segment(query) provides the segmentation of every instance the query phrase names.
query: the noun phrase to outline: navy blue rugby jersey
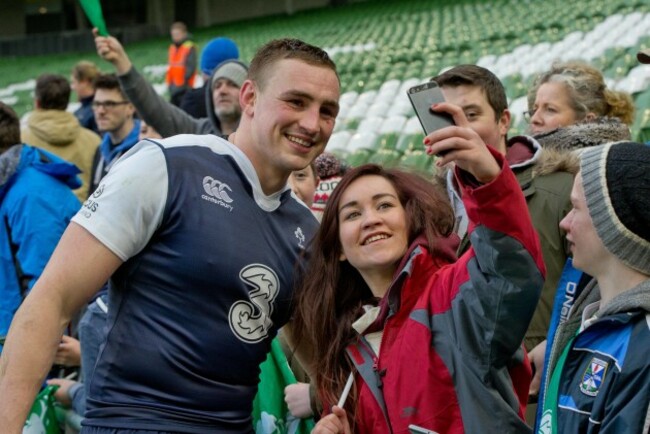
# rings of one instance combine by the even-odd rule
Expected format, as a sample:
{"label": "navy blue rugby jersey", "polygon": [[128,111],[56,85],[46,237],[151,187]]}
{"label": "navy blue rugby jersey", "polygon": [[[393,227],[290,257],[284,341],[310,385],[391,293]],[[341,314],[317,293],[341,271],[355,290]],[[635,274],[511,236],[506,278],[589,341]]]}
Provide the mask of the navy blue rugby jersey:
{"label": "navy blue rugby jersey", "polygon": [[215,136],[181,135],[157,142],[142,142],[120,161],[74,219],[125,261],[111,279],[107,341],[100,354],[91,383],[85,425],[184,432],[251,432],[252,402],[257,390],[259,368],[277,331],[289,319],[295,264],[318,226],[307,206],[296,200],[288,188],[271,196],[264,196],[251,163],[237,147]]}

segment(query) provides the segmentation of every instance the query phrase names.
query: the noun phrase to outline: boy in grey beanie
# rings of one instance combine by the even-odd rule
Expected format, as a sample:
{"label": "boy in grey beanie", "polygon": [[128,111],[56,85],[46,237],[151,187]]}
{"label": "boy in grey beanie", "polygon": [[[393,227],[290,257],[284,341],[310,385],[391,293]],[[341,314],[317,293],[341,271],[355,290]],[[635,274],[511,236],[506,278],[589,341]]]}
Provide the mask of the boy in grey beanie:
{"label": "boy in grey beanie", "polygon": [[650,359],[648,355],[650,338],[650,146],[629,142],[617,142],[586,149],[581,155],[580,172],[576,177],[571,195],[573,208],[560,224],[570,242],[574,265],[594,278],[576,301],[566,322],[560,325],[553,341],[549,360],[541,420],[537,422],[538,434],[571,432],[596,433],[648,432],[650,425]]}

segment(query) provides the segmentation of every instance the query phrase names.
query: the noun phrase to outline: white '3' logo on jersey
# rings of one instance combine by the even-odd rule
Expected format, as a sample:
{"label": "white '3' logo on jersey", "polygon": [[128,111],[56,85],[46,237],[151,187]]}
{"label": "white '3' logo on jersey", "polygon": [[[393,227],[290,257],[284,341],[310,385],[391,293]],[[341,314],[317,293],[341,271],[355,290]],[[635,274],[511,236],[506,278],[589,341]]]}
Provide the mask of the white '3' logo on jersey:
{"label": "white '3' logo on jersey", "polygon": [[268,336],[268,332],[273,323],[270,317],[273,310],[273,302],[279,291],[279,281],[274,271],[262,264],[252,264],[243,268],[240,272],[240,279],[248,285],[254,288],[249,295],[250,301],[237,301],[231,307],[229,313],[229,325],[234,334],[241,340],[248,343],[256,343]]}

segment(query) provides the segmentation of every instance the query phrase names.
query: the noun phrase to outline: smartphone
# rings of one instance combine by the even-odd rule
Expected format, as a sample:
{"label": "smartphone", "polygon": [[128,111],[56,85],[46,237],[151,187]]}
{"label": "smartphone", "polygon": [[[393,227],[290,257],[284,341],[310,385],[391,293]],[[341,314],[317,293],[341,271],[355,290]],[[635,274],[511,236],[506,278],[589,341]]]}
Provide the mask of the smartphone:
{"label": "smartphone", "polygon": [[408,428],[411,434],[438,434],[437,432],[433,431],[412,424],[408,426]]}
{"label": "smartphone", "polygon": [[450,114],[443,112],[435,112],[430,109],[432,105],[437,103],[446,102],[441,90],[435,81],[431,81],[426,83],[409,88],[407,94],[412,105],[425,133],[428,134],[439,129],[449,126],[455,125],[453,118]]}

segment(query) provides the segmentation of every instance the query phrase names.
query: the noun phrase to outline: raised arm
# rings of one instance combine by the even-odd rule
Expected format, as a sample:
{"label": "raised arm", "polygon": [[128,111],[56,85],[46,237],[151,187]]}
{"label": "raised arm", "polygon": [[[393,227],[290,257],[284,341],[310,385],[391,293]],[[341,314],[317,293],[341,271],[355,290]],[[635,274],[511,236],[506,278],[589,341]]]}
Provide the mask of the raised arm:
{"label": "raised arm", "polygon": [[94,36],[97,53],[103,59],[111,63],[115,68],[117,75],[125,75],[133,66],[126,52],[120,42],[115,38],[111,36],[100,36],[96,27],[92,31]]}
{"label": "raised arm", "polygon": [[444,128],[427,136],[424,141],[429,153],[445,153],[436,163],[440,166],[454,161],[456,168],[455,174],[461,188],[463,199],[470,221],[470,240],[472,247],[445,277],[454,280],[448,287],[460,288],[456,299],[455,324],[459,345],[468,345],[467,350],[485,358],[485,367],[506,364],[519,348],[539,298],[545,271],[538,238],[531,222],[524,197],[514,175],[501,155],[484,144],[476,132],[472,131],[460,107],[444,103],[433,108],[453,114],[456,126]]}
{"label": "raised arm", "polygon": [[113,64],[122,88],[142,119],[160,133],[163,138],[179,134],[188,134],[207,133],[205,126],[210,123],[208,119],[196,119],[158,95],[154,88],[133,66],[124,48],[118,40],[112,36],[104,37],[98,35],[97,29],[93,29],[97,53],[103,59]]}
{"label": "raised arm", "polygon": [[72,222],[63,235],[47,266],[14,318],[0,360],[0,417],[3,433],[21,433],[28,413],[38,390],[51,366],[64,329],[74,315],[97,291],[123,262],[86,230]]}

